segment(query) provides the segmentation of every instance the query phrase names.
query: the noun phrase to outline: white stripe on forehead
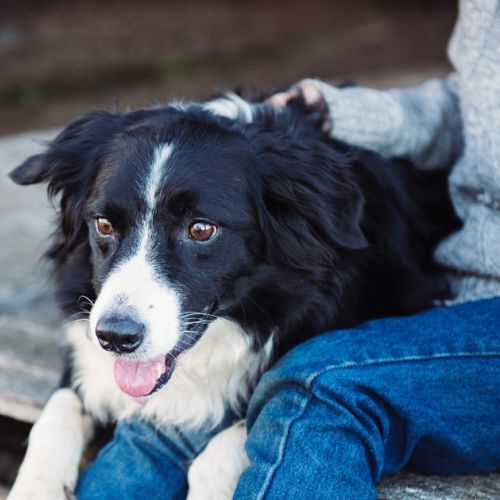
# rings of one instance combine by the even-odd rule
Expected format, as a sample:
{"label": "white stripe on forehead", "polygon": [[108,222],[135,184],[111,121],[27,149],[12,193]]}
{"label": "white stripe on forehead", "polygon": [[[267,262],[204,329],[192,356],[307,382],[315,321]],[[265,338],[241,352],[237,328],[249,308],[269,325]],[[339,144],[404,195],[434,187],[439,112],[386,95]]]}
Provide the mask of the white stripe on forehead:
{"label": "white stripe on forehead", "polygon": [[149,211],[153,210],[155,203],[155,197],[160,185],[165,164],[172,153],[174,147],[170,144],[162,144],[155,149],[152,165],[146,183],[146,193],[145,191],[147,205]]}
{"label": "white stripe on forehead", "polygon": [[145,198],[147,206],[147,211],[143,220],[140,235],[140,241],[138,249],[138,254],[142,254],[146,258],[150,241],[153,236],[152,227],[153,214],[156,203],[156,197],[161,184],[161,181],[164,176],[166,162],[172,154],[173,148],[172,144],[163,144],[156,147],[153,158],[149,174],[146,180],[145,193]]}
{"label": "white stripe on forehead", "polygon": [[142,219],[137,222],[137,234],[133,252],[110,273],[106,280],[91,312],[90,321],[94,332],[98,321],[105,314],[127,314],[132,308],[147,328],[147,338],[142,347],[136,353],[138,357],[148,355],[148,359],[170,351],[178,341],[179,329],[180,294],[174,285],[158,275],[154,260],[154,237],[153,218],[159,189],[163,178],[168,170],[167,163],[173,149],[172,144],[161,144],[155,148],[150,167],[144,183],[141,187],[146,205],[146,211]]}

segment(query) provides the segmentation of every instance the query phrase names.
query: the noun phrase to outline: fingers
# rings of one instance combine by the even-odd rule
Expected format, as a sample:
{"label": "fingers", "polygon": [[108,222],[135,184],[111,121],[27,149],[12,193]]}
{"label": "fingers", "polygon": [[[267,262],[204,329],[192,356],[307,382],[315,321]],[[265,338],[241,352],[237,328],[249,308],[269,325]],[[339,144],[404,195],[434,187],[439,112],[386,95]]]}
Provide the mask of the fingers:
{"label": "fingers", "polygon": [[318,107],[323,106],[324,102],[323,96],[321,92],[317,86],[313,84],[308,82],[304,82],[299,84],[298,88],[302,98],[307,107]]}
{"label": "fingers", "polygon": [[305,116],[307,120],[313,123],[320,128],[323,133],[329,133],[332,128],[332,121],[328,111],[328,107],[319,88],[313,82],[303,81],[293,86],[286,91],[277,93],[268,98],[266,102],[276,109],[283,109],[294,100],[300,101],[306,110]]}
{"label": "fingers", "polygon": [[300,93],[299,89],[297,87],[293,87],[285,92],[280,92],[275,94],[268,98],[266,102],[270,104],[273,108],[280,109],[286,107],[290,101],[298,97]]}
{"label": "fingers", "polygon": [[277,93],[268,98],[267,101],[270,105],[278,109],[287,106],[291,100],[300,98],[306,106],[315,107],[323,103],[324,101],[322,94],[318,87],[312,83],[306,82],[300,82],[286,91]]}

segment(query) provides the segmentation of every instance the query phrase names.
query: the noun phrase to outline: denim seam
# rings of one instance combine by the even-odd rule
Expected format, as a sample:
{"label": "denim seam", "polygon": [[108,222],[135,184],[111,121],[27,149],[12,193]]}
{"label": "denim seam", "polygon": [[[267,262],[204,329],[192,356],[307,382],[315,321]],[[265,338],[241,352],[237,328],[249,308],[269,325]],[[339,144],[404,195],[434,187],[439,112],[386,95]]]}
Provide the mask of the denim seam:
{"label": "denim seam", "polygon": [[384,358],[370,361],[360,362],[352,361],[328,366],[324,369],[311,374],[306,380],[305,385],[306,390],[310,391],[312,385],[317,378],[325,373],[339,369],[361,368],[370,366],[390,364],[405,362],[410,362],[429,361],[435,359],[454,359],[479,357],[484,358],[493,357],[500,357],[500,352],[492,351],[493,352],[473,353],[464,352],[454,353],[446,353],[423,356],[409,356],[397,358]]}
{"label": "denim seam", "polygon": [[302,406],[299,413],[292,419],[289,420],[286,430],[280,441],[278,456],[278,460],[276,462],[271,468],[267,474],[267,476],[262,485],[258,493],[257,500],[262,500],[267,493],[273,479],[275,473],[281,464],[283,460],[286,444],[292,425],[301,418],[304,414],[311,398],[311,394],[308,393],[306,399],[304,399]]}

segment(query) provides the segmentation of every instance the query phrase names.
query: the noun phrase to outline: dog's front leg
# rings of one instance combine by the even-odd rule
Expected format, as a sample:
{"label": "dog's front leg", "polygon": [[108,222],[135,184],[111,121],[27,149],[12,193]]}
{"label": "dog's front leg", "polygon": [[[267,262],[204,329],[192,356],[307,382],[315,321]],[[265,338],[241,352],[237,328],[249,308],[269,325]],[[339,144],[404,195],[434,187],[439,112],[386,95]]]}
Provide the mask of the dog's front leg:
{"label": "dog's front leg", "polygon": [[92,437],[93,427],[91,418],[83,413],[82,403],[75,393],[70,389],[59,389],[50,398],[40,416],[30,432],[28,448],[14,485],[7,500],[27,500],[31,499],[44,500],[66,500],[74,489],[76,484],[80,459],[88,441]]}
{"label": "dog's front leg", "polygon": [[188,500],[228,500],[232,498],[239,478],[241,474],[249,464],[249,460],[245,451],[245,444],[247,436],[245,421],[240,421],[212,438],[203,452],[193,461],[188,472],[188,481],[189,485]]}

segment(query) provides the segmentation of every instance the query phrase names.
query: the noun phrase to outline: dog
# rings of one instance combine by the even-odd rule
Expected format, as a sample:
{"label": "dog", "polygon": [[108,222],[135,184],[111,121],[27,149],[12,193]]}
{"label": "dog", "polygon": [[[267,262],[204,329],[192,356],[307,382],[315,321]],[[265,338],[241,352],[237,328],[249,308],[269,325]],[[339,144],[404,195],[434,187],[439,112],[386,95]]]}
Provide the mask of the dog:
{"label": "dog", "polygon": [[[64,498],[75,486],[81,455],[97,423],[115,422],[135,415],[158,424],[197,428],[220,423],[228,408],[244,420],[246,404],[259,377],[277,358],[307,338],[324,331],[350,326],[373,317],[414,313],[429,306],[449,293],[431,254],[434,246],[457,225],[447,195],[445,173],[425,181],[406,161],[390,162],[373,153],[332,140],[304,118],[303,104],[298,101],[279,111],[262,102],[252,102],[230,93],[212,100],[125,112],[91,112],[69,124],[42,153],[29,158],[10,174],[16,184],[48,183],[48,193],[59,201],[58,224],[47,254],[54,264],[57,298],[67,316],[84,313],[85,318],[71,320],[66,330],[69,353],[63,386],[51,397],[30,435],[28,450],[10,498]],[[247,461],[244,451],[246,427],[240,421],[214,438],[189,469],[189,498],[229,498]],[[224,478],[210,471],[224,459]],[[46,449],[56,458],[49,464]]]}

